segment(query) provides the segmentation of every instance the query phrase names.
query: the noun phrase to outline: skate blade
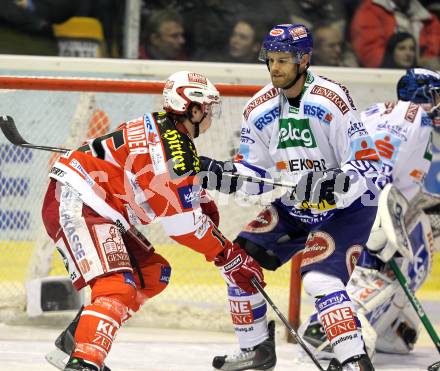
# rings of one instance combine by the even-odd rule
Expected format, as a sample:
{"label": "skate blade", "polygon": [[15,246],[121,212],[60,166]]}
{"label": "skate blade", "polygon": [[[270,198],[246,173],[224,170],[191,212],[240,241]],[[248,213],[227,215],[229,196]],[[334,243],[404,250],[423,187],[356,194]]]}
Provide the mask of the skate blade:
{"label": "skate blade", "polygon": [[55,348],[55,349],[45,355],[45,358],[47,361],[49,363],[60,370],[64,370],[65,367],[68,361],[70,356],[68,354],[57,348]]}

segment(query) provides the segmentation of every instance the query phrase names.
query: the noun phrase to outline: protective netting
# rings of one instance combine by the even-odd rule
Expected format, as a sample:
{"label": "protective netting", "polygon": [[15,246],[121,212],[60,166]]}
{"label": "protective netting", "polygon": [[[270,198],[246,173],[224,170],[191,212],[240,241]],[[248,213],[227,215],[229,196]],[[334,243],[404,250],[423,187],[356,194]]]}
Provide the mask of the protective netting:
{"label": "protective netting", "polygon": [[[41,207],[48,180],[47,173],[57,155],[42,151],[25,149],[12,145],[0,134],[0,321],[23,319],[26,302],[24,284],[27,279],[52,275],[65,275],[65,270],[51,242],[46,236],[41,219]],[[0,113],[12,116],[22,136],[31,143],[69,148],[77,146],[86,138],[104,134],[124,121],[141,116],[145,112],[160,110],[161,99],[159,95],[143,94],[88,93],[10,90],[0,90]],[[225,285],[216,268],[210,263],[205,262],[202,256],[182,246],[177,245],[167,238],[159,225],[155,224],[141,228],[158,250],[172,264],[173,270],[170,286],[161,294],[147,303],[141,313],[134,317],[132,323],[159,327],[163,326],[212,329],[230,329]],[[239,141],[240,121],[241,112],[247,98],[225,97],[222,106],[222,118],[214,123],[209,132],[195,140],[199,153],[221,159],[229,158],[234,154]],[[260,209],[261,205],[252,205],[225,195],[214,194],[221,212],[221,229],[231,240]],[[286,265],[276,273],[266,273],[270,285],[269,292],[279,307],[286,313],[288,300],[288,290],[290,266]]]}

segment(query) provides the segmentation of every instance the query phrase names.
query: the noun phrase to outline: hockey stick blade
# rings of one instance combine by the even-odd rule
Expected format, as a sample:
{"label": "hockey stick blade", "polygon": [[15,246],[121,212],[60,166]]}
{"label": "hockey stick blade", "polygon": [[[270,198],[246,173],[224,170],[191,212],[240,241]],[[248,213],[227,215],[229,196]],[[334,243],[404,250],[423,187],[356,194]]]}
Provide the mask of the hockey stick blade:
{"label": "hockey stick blade", "polygon": [[281,320],[288,330],[289,332],[297,342],[303,349],[307,354],[320,371],[338,371],[342,370],[342,366],[340,364],[336,359],[332,359],[327,369],[323,368],[314,355],[309,349],[302,339],[298,334],[292,327],[285,316],[283,314],[274,303],[258,281],[254,276],[251,280],[252,285],[256,288],[258,292],[262,294],[262,295],[272,308]]}
{"label": "hockey stick blade", "polygon": [[13,143],[12,144],[27,148],[44,150],[47,151],[61,153],[65,153],[69,151],[67,149],[55,147],[34,145],[27,142],[20,134],[16,126],[13,117],[4,115],[0,117],[0,128],[3,133],[9,142]]}

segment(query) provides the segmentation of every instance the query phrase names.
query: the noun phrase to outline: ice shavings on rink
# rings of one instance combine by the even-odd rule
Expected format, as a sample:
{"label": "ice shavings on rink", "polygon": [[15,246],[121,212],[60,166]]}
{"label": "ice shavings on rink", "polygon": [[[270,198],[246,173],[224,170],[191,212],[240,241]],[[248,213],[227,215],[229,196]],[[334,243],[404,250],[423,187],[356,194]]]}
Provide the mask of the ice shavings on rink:
{"label": "ice shavings on rink", "polygon": [[[126,327],[119,335],[107,360],[108,366],[114,371],[203,371],[212,370],[211,361],[214,356],[229,353],[236,350],[235,335],[217,332],[207,332],[180,330],[137,328]],[[45,362],[43,354],[52,349],[53,340],[59,333],[58,329],[23,327],[0,325],[0,371],[53,371],[57,370]],[[426,370],[427,366],[440,359],[432,344],[424,337],[411,355],[391,355],[379,354],[375,360],[376,371]],[[297,346],[285,342],[284,337],[284,328],[278,323],[276,336],[278,362],[275,371],[300,371],[317,370],[311,362],[303,362]]]}

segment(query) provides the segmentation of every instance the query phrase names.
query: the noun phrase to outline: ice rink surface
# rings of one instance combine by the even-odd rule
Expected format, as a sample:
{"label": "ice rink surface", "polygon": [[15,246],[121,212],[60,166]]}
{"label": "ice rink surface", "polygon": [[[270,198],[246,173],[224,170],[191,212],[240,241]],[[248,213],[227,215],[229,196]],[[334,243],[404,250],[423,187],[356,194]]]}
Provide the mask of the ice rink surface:
{"label": "ice rink surface", "polygon": [[[213,356],[232,352],[237,349],[235,335],[224,333],[163,329],[139,328],[126,327],[121,330],[108,358],[107,365],[114,371],[201,371],[212,370],[211,363]],[[59,333],[59,329],[48,328],[0,325],[0,371],[52,371],[57,370],[44,360],[44,354],[53,349],[53,342]],[[414,352],[409,355],[389,355],[379,354],[376,358],[374,363],[377,370],[397,371],[402,370],[426,370],[427,366],[439,360],[440,357],[423,329],[420,340]],[[276,333],[278,362],[275,371],[305,371],[318,369],[310,362],[304,362],[299,359],[300,355],[297,346],[286,342],[284,327],[278,323]]]}

